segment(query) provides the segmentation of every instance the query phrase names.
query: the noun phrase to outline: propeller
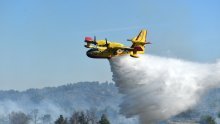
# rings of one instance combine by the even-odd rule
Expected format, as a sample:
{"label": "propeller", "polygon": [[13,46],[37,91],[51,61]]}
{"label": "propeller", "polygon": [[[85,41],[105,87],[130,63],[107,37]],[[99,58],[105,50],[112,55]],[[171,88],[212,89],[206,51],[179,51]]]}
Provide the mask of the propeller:
{"label": "propeller", "polygon": [[96,36],[94,36],[94,42],[96,42]]}
{"label": "propeller", "polygon": [[96,45],[97,44],[96,40],[96,36],[94,36],[94,44]]}
{"label": "propeller", "polygon": [[108,47],[109,46],[107,38],[105,38],[106,43],[106,47]]}

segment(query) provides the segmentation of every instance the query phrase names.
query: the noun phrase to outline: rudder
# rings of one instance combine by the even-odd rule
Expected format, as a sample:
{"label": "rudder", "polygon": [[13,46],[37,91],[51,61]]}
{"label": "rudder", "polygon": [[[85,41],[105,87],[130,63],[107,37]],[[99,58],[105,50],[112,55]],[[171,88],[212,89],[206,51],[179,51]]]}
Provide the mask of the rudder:
{"label": "rudder", "polygon": [[147,34],[147,30],[140,30],[142,31],[138,34],[139,35],[135,37],[128,41],[131,41],[133,43],[131,47],[132,48],[134,49],[132,53],[131,54],[132,57],[138,57],[137,54],[144,54],[145,50],[145,45],[147,44],[151,44],[151,43],[146,41]]}
{"label": "rudder", "polygon": [[139,35],[135,37],[130,40],[134,43],[137,42],[142,43],[146,43],[147,30],[140,30],[142,31],[138,34]]}

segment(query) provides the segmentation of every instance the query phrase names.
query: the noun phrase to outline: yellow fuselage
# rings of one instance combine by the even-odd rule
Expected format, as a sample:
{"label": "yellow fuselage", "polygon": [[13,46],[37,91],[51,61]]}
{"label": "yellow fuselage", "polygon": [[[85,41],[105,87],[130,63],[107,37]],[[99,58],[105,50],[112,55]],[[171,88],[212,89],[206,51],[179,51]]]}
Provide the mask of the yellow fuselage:
{"label": "yellow fuselage", "polygon": [[94,47],[87,51],[87,56],[91,58],[109,58],[109,59],[115,56],[119,56],[128,54],[131,52],[129,51],[128,51],[120,49],[121,48],[127,48],[122,44],[114,42],[108,42],[107,45],[105,40],[100,40],[98,41],[97,42],[97,47]]}
{"label": "yellow fuselage", "polygon": [[129,47],[123,45],[123,44],[116,42],[110,42],[106,40],[108,39],[102,40],[96,40],[96,38],[95,36],[93,40],[91,37],[85,37],[85,39],[86,45],[83,45],[87,48],[91,48],[87,51],[87,56],[93,58],[109,58],[109,59],[116,56],[120,56],[128,54],[132,57],[137,58],[139,57],[138,54],[144,54],[145,52],[145,45],[148,44],[152,44],[149,42],[147,42],[146,38],[147,34],[147,30],[141,30],[141,32],[135,37],[131,39],[129,39],[127,40],[132,42],[132,45]]}

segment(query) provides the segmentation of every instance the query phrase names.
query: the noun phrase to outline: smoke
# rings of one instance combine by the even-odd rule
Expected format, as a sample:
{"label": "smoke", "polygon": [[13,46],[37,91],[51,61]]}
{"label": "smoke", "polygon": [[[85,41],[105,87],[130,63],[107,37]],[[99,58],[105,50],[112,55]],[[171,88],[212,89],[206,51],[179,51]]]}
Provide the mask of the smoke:
{"label": "smoke", "polygon": [[137,59],[126,56],[122,57],[114,58],[110,60],[111,69],[113,73],[113,80],[118,88],[120,93],[124,94],[123,101],[120,106],[120,113],[128,117],[138,116],[141,124],[152,123],[156,123],[162,120],[164,120],[185,111],[190,108],[194,106],[197,102],[202,94],[206,91],[212,88],[220,86],[220,62],[215,63],[211,64],[203,64],[192,62],[185,61],[180,59],[168,58],[149,55],[144,55]]}
{"label": "smoke", "polygon": [[47,114],[50,114],[52,120],[55,120],[60,114],[64,114],[62,115],[67,116],[71,114],[72,113],[64,111],[62,107],[54,104],[50,101],[45,100],[38,104],[36,104],[31,101],[26,99],[26,100],[21,98],[22,100],[22,102],[21,102],[14,100],[4,100],[0,101],[0,119],[4,114],[4,116],[8,115],[12,112],[23,112],[28,115],[32,116],[32,112],[35,110],[39,111],[37,112],[38,119],[42,117]]}

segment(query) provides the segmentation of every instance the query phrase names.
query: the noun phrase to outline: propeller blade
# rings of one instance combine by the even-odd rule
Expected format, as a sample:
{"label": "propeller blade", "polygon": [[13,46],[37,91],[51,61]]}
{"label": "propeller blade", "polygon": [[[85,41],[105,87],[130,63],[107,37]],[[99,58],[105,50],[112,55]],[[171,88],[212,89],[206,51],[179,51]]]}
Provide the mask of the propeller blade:
{"label": "propeller blade", "polygon": [[107,37],[106,39],[105,37],[106,45],[108,47]]}
{"label": "propeller blade", "polygon": [[96,40],[96,36],[94,36],[94,44],[96,45],[97,44]]}
{"label": "propeller blade", "polygon": [[94,42],[96,42],[96,36],[94,36]]}

